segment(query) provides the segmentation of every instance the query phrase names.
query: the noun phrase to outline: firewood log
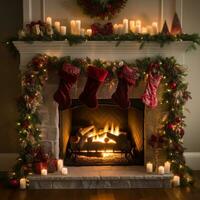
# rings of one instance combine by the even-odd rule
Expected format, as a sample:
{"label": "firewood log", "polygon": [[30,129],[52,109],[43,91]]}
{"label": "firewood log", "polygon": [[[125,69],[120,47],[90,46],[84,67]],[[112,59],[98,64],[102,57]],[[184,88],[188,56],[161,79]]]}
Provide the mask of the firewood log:
{"label": "firewood log", "polygon": [[93,125],[89,126],[88,126],[84,128],[80,128],[79,131],[79,133],[83,136],[87,133],[94,129],[96,127]]}

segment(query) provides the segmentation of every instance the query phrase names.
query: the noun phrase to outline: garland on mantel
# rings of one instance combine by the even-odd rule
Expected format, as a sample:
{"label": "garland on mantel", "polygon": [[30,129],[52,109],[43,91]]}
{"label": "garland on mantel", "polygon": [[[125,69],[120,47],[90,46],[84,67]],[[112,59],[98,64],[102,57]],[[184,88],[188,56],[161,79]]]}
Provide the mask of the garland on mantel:
{"label": "garland on mantel", "polygon": [[[50,57],[46,55],[38,55],[27,65],[27,69],[22,77],[23,92],[18,102],[19,119],[17,123],[17,128],[20,140],[20,152],[19,161],[16,166],[15,169],[17,175],[22,176],[26,175],[31,172],[35,154],[34,153],[40,145],[41,137],[41,131],[39,127],[40,121],[38,111],[39,108],[42,103],[42,94],[43,88],[48,78],[48,68],[59,70],[63,65],[63,63],[70,63],[80,68],[83,74],[91,63],[96,66],[105,68],[110,72],[107,81],[111,82],[115,77],[117,72],[121,66],[119,62],[111,62],[99,60],[95,60],[93,61],[88,58],[84,59],[71,59],[70,57],[66,57],[59,59],[56,57]],[[185,128],[184,117],[184,105],[190,97],[190,93],[187,89],[187,83],[185,83],[184,78],[186,76],[185,69],[177,63],[173,57],[169,58],[158,57],[154,58],[146,58],[138,60],[134,63],[130,64],[126,63],[130,67],[137,67],[139,75],[138,83],[141,81],[145,81],[148,75],[149,66],[155,65],[156,72],[163,76],[162,83],[164,87],[164,90],[161,103],[166,110],[166,114],[161,121],[161,126],[156,134],[160,135],[166,139],[167,143],[166,149],[167,159],[171,161],[173,173],[179,175],[181,178],[181,185],[184,186],[192,183],[193,181],[191,174],[191,170],[186,166],[183,154],[184,149],[183,144],[184,126]]]}
{"label": "garland on mantel", "polygon": [[35,41],[68,41],[69,45],[71,46],[77,44],[78,44],[89,41],[116,41],[116,46],[118,46],[121,42],[130,41],[136,41],[140,43],[140,49],[142,49],[145,44],[149,42],[153,42],[157,43],[162,47],[167,44],[174,42],[180,42],[187,41],[192,43],[188,45],[187,51],[189,50],[196,49],[197,46],[200,45],[200,38],[198,34],[181,34],[175,35],[169,34],[159,33],[155,35],[136,33],[129,33],[120,35],[118,34],[107,35],[81,36],[70,34],[68,34],[64,36],[57,32],[54,32],[53,35],[49,35],[45,34],[44,35],[28,34],[25,35],[21,38],[17,36],[10,39],[4,42],[7,46],[11,48],[11,50],[15,50],[15,48],[12,42],[15,41],[23,41],[28,43],[32,43]]}

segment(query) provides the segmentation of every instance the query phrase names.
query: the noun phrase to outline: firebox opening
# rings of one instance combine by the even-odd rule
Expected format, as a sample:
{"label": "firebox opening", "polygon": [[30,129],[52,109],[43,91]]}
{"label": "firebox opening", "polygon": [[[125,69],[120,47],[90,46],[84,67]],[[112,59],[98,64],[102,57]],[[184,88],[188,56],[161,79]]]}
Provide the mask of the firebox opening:
{"label": "firebox opening", "polygon": [[111,100],[107,99],[100,99],[98,109],[91,109],[80,103],[80,100],[73,100],[71,108],[65,111],[61,112],[61,116],[62,144],[66,165],[78,166],[87,165],[144,165],[144,105],[140,99],[131,99],[131,105],[133,106],[126,110],[122,109],[118,106],[113,104]]}

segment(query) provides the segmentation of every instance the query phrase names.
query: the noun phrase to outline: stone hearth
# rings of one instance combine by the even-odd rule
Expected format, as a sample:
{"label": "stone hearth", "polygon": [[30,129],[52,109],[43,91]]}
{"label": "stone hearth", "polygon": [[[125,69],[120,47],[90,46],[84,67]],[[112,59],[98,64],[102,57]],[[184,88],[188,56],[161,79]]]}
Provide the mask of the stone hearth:
{"label": "stone hearth", "polygon": [[159,175],[155,174],[146,174],[144,167],[134,166],[96,166],[94,167],[68,167],[68,175],[62,175],[58,172],[53,174],[48,174],[47,176],[35,175],[29,176],[30,184],[29,188],[32,189],[107,189],[112,188],[110,189],[127,188],[171,188],[171,182],[172,174]]}

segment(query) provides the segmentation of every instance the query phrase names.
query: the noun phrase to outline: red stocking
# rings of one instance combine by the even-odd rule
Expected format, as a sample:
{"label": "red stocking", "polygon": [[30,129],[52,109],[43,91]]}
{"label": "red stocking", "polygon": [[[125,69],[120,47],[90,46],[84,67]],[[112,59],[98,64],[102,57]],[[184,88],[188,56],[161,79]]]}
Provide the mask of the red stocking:
{"label": "red stocking", "polygon": [[87,74],[88,72],[88,77],[84,90],[81,94],[79,98],[80,99],[82,103],[86,104],[88,107],[92,108],[96,108],[98,104],[97,101],[96,94],[99,87],[104,81],[106,78],[108,74],[108,71],[102,68],[97,67],[93,66],[89,66],[88,69]]}
{"label": "red stocking", "polygon": [[76,81],[80,73],[80,69],[70,64],[64,64],[62,68],[59,73],[60,79],[59,87],[57,91],[56,91],[54,95],[54,99],[59,105],[59,109],[62,110],[63,110],[69,107],[70,105],[71,100],[70,99],[70,90],[72,86]]}
{"label": "red stocking", "polygon": [[152,74],[150,71],[148,78],[146,88],[144,93],[142,97],[142,101],[148,106],[151,108],[155,108],[157,106],[158,102],[157,96],[157,92],[162,76],[158,75],[152,75]]}
{"label": "red stocking", "polygon": [[137,70],[134,68],[129,68],[128,66],[124,66],[122,70],[118,74],[118,83],[117,88],[113,95],[112,96],[113,101],[121,107],[125,109],[127,109],[130,105],[130,101],[128,95],[128,90],[129,86],[134,85],[135,85],[137,78]]}

